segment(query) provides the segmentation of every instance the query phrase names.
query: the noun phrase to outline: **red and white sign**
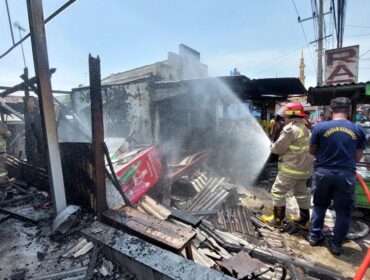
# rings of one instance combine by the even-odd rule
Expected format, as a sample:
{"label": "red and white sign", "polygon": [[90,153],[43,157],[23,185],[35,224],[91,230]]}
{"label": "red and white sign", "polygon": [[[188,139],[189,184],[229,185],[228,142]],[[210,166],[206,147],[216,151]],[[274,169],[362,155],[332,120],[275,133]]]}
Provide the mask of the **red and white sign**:
{"label": "red and white sign", "polygon": [[328,87],[328,85],[332,85],[350,83],[357,83],[358,77],[359,50],[359,45],[355,46],[347,47],[344,48],[327,50],[325,53],[325,83]]}
{"label": "red and white sign", "polygon": [[135,203],[149,191],[159,180],[163,170],[162,165],[161,159],[159,155],[159,150],[158,146],[153,146],[139,152],[136,156],[123,166],[119,170],[116,174],[119,180],[122,190],[126,195],[131,202]]}

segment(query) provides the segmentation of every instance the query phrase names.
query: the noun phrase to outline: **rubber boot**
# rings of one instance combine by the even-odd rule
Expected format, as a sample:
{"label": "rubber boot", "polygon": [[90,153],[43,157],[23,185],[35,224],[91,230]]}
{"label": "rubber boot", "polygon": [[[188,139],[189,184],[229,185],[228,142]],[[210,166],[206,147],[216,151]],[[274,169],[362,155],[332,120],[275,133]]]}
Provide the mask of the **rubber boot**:
{"label": "rubber boot", "polygon": [[292,223],[296,225],[305,230],[308,230],[309,228],[310,214],[309,209],[304,209],[300,208],[300,217],[292,220]]}
{"label": "rubber boot", "polygon": [[282,228],[283,226],[283,220],[285,216],[285,206],[283,207],[278,207],[274,206],[273,213],[273,214],[269,216],[267,215],[262,215],[261,217],[261,221],[276,228]]}

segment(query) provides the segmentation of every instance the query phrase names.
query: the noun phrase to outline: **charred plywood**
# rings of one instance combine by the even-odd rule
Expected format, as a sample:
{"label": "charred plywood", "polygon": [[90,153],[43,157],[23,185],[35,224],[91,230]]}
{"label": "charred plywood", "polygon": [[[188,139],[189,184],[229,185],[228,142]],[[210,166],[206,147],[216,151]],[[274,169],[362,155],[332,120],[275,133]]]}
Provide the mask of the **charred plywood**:
{"label": "charred plywood", "polygon": [[60,146],[64,179],[65,183],[66,193],[68,203],[81,205],[89,209],[95,209],[95,201],[93,193],[95,182],[93,171],[93,157],[91,144],[85,143],[61,143]]}

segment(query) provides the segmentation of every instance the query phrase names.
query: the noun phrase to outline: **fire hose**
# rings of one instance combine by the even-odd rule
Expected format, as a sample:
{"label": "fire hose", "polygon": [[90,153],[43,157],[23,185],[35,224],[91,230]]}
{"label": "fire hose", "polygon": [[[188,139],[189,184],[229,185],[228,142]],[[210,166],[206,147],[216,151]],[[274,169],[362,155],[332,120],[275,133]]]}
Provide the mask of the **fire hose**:
{"label": "fire hose", "polygon": [[[369,266],[370,262],[370,249],[369,247],[367,253],[365,256],[356,274],[353,279],[356,280],[362,280],[365,273]],[[360,173],[356,172],[356,177],[358,181],[363,189],[366,195],[367,199],[370,205],[370,192],[367,186]]]}

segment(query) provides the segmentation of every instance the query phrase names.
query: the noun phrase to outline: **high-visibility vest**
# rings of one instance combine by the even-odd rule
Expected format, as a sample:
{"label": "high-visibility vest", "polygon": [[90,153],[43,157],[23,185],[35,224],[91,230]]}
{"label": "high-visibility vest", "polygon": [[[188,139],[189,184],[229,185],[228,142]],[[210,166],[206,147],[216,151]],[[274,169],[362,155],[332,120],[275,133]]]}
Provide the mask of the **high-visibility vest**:
{"label": "high-visibility vest", "polygon": [[[300,131],[298,138],[295,142],[299,142],[297,144],[293,145],[289,145],[289,150],[293,152],[307,152],[309,148],[309,142],[311,135],[305,136],[304,129],[301,127],[299,127]],[[286,174],[298,176],[306,177],[310,175],[310,171],[304,171],[296,169],[289,167],[287,167],[280,163],[279,165],[278,163],[278,170]]]}

